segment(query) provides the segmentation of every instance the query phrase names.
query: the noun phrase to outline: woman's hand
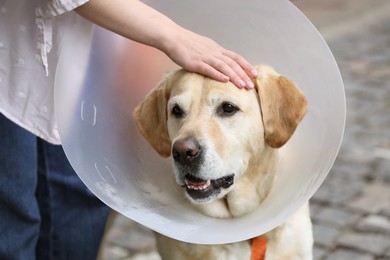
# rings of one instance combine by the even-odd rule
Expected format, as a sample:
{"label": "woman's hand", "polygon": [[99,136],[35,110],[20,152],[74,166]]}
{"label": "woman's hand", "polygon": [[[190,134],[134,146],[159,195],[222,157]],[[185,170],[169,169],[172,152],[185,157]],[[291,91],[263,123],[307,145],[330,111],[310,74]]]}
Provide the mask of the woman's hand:
{"label": "woman's hand", "polygon": [[219,81],[225,82],[230,81],[240,88],[253,88],[253,84],[250,77],[257,77],[257,71],[241,56],[231,51],[225,49],[210,39],[192,32],[181,27],[165,16],[152,8],[137,0],[91,0],[74,10],[85,18],[105,28],[132,40],[157,48],[163,51],[177,64],[187,70],[199,73]]}
{"label": "woman's hand", "polygon": [[177,28],[176,35],[173,32],[173,38],[165,42],[161,48],[173,61],[187,70],[199,73],[219,81],[225,82],[230,81],[240,88],[246,88],[250,89],[254,87],[254,85],[250,77],[257,78],[257,71],[244,58],[237,54],[224,48],[209,38],[196,34],[183,28]]}

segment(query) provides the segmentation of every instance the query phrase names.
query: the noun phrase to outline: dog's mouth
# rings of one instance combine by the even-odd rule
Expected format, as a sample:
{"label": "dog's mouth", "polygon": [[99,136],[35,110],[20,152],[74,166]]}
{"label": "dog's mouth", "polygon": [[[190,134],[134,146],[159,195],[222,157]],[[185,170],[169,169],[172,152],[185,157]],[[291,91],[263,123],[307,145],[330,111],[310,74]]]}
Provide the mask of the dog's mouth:
{"label": "dog's mouth", "polygon": [[222,177],[218,179],[212,180],[207,180],[201,179],[190,174],[186,174],[184,179],[184,183],[183,187],[185,187],[188,195],[195,201],[200,202],[204,202],[208,201],[219,194],[222,188],[226,189],[230,187],[234,184],[234,174]]}

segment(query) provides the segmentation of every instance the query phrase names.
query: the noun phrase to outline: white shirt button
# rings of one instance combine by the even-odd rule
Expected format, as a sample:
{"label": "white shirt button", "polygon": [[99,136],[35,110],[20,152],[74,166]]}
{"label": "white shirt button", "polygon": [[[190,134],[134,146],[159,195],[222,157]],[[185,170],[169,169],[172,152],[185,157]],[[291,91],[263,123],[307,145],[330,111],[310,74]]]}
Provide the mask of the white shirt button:
{"label": "white shirt button", "polygon": [[24,65],[25,64],[25,60],[23,58],[19,58],[17,62],[19,66],[20,65]]}
{"label": "white shirt button", "polygon": [[48,109],[46,106],[42,106],[41,108],[40,106],[40,111],[43,113],[47,113]]}
{"label": "white shirt button", "polygon": [[18,91],[18,96],[21,98],[25,98],[26,96],[26,94],[22,91]]}

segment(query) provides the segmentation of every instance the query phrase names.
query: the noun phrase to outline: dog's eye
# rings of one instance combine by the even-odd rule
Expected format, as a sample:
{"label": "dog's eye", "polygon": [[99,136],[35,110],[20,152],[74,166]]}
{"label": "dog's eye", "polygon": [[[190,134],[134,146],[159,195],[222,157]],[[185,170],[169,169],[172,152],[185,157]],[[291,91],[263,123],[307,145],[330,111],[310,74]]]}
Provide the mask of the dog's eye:
{"label": "dog's eye", "polygon": [[231,116],[235,114],[235,113],[239,111],[239,108],[236,106],[228,102],[223,102],[217,111],[220,116]]}
{"label": "dog's eye", "polygon": [[177,105],[176,105],[172,107],[171,112],[172,115],[177,118],[180,118],[184,116],[184,111]]}

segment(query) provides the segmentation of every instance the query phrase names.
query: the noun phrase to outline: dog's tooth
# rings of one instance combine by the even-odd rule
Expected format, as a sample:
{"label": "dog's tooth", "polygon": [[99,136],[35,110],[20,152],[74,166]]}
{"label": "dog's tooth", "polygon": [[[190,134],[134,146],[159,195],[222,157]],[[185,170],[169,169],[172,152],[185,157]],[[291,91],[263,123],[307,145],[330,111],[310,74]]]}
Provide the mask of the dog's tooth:
{"label": "dog's tooth", "polygon": [[186,179],[184,182],[188,189],[194,190],[198,190],[199,191],[207,189],[211,184],[211,181],[210,180],[206,180],[208,181],[203,185],[202,186],[190,184]]}

